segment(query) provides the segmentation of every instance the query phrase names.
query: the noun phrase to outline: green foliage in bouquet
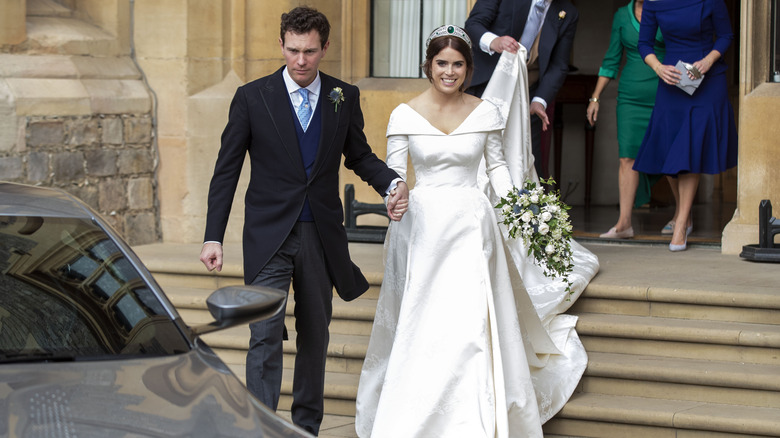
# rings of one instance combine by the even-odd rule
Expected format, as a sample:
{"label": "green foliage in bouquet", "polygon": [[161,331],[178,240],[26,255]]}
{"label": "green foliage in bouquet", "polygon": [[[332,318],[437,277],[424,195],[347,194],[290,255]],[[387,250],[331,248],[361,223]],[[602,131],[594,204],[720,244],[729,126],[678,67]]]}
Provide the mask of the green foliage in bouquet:
{"label": "green foliage in bouquet", "polygon": [[500,209],[503,224],[507,226],[511,238],[520,238],[527,249],[527,255],[533,257],[535,263],[542,268],[545,276],[552,278],[561,277],[567,284],[567,292],[572,293],[571,288],[572,284],[568,277],[573,269],[571,243],[572,228],[568,212],[571,207],[562,202],[558,190],[545,191],[543,185],[553,186],[555,181],[551,178],[547,180],[541,179],[539,186],[534,182],[526,181],[522,189],[515,187],[495,205]]}

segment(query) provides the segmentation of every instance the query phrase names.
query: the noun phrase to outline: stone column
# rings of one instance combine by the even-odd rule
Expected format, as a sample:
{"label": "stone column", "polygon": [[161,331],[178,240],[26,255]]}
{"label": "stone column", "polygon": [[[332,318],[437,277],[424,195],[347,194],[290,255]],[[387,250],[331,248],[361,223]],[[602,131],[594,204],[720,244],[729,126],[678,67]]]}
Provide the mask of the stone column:
{"label": "stone column", "polygon": [[769,83],[770,64],[769,60],[771,32],[770,7],[766,2],[743,2],[741,14],[741,37],[739,127],[739,155],[737,209],[732,219],[723,231],[722,252],[728,254],[740,254],[743,245],[758,243],[758,210],[761,199],[768,199],[772,202],[775,216],[780,209],[780,157],[778,153],[777,140],[780,136],[780,126],[777,122],[780,111],[780,83]]}
{"label": "stone column", "polygon": [[25,41],[26,37],[26,0],[0,0],[0,11],[3,11],[0,15],[0,45],[8,45],[19,44]]}

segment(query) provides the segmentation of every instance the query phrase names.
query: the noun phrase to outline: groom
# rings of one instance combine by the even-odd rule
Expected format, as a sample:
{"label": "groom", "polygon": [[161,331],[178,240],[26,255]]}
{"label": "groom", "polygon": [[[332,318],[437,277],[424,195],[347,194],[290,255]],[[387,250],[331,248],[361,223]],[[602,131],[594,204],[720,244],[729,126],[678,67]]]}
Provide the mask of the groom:
{"label": "groom", "polygon": [[[344,300],[355,299],[368,289],[368,282],[350,259],[339,192],[339,171],[342,155],[346,166],[384,195],[389,193],[388,216],[398,221],[408,201],[408,189],[405,183],[372,152],[363,133],[363,122],[358,88],[319,72],[318,67],[328,48],[330,24],[322,13],[308,7],[298,7],[282,15],[279,44],[287,64],[272,74],[239,87],[233,99],[209,190],[205,240],[200,259],[210,271],[222,267],[222,241],[244,158],[248,153],[251,167],[251,176],[245,199],[245,219],[243,237],[244,279],[247,284],[270,286],[287,291],[292,280],[295,305],[296,354],[293,387],[292,421],[316,436],[323,417],[324,376],[331,316],[333,287]],[[269,320],[252,324],[246,374],[247,387],[263,403],[275,410],[280,396],[282,373],[282,341],[285,336],[284,311]]]}

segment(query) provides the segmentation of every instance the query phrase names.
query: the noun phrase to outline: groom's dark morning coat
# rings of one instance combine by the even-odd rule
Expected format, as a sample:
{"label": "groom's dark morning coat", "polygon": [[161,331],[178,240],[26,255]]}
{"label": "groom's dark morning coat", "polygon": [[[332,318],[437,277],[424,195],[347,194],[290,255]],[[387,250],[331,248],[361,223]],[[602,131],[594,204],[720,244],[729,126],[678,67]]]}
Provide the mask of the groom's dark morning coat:
{"label": "groom's dark morning coat", "polygon": [[[313,169],[308,179],[304,169],[288,92],[282,75],[283,67],[271,75],[258,79],[239,88],[233,99],[209,191],[205,241],[223,241],[232,202],[245,156],[250,154],[251,176],[245,199],[245,218],[243,235],[244,281],[249,284],[282,244],[297,221],[307,195],[325,254],[328,271],[339,295],[347,301],[356,298],[368,289],[368,283],[358,268],[350,261],[346,232],[343,225],[343,208],[339,195],[339,170],[343,154],[345,165],[382,194],[397,175],[371,151],[363,132],[364,120],[359,104],[359,89],[321,72],[320,108],[322,120],[322,132]],[[336,87],[341,87],[344,98],[337,110],[327,95]]]}

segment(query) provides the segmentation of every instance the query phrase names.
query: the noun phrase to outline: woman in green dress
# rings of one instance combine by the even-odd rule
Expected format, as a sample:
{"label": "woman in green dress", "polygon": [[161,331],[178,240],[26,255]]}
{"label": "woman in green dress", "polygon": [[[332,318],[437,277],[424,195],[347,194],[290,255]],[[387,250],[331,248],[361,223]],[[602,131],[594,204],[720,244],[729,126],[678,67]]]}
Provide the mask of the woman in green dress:
{"label": "woman in green dress", "polygon": [[[607,232],[599,236],[603,238],[631,238],[634,234],[631,219],[632,206],[640,206],[650,201],[650,189],[657,178],[633,170],[634,161],[645,133],[653,109],[658,82],[658,76],[644,62],[640,56],[637,47],[642,10],[644,0],[632,0],[629,4],[619,9],[614,16],[612,26],[610,44],[599,71],[599,77],[587,109],[587,118],[590,124],[594,125],[597,119],[601,93],[611,80],[617,78],[620,69],[621,59],[625,53],[625,61],[619,81],[617,103],[617,133],[619,149],[619,194],[620,214],[618,222]],[[662,36],[659,31],[656,37],[656,52],[661,58],[664,52]]]}

